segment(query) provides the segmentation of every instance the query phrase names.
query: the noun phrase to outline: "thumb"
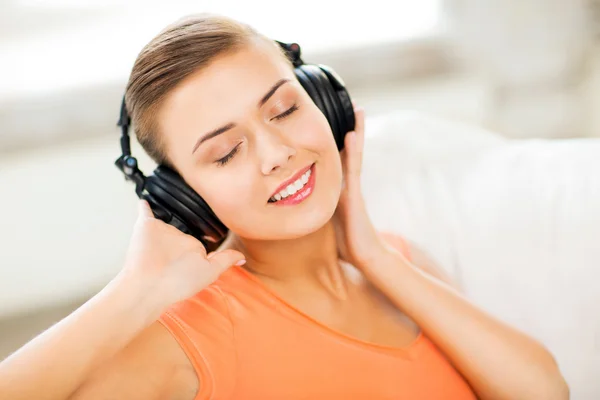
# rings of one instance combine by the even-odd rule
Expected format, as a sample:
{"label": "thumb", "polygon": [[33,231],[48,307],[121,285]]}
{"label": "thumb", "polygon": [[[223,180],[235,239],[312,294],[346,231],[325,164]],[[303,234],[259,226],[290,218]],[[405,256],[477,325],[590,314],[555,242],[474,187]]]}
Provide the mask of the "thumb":
{"label": "thumb", "polygon": [[228,249],[223,251],[212,253],[208,260],[212,268],[213,268],[219,273],[234,265],[242,265],[246,262],[245,257],[241,252],[232,249]]}
{"label": "thumb", "polygon": [[154,215],[150,207],[150,206],[146,200],[139,200],[138,205],[138,218],[142,219],[143,218],[149,218],[154,219]]}

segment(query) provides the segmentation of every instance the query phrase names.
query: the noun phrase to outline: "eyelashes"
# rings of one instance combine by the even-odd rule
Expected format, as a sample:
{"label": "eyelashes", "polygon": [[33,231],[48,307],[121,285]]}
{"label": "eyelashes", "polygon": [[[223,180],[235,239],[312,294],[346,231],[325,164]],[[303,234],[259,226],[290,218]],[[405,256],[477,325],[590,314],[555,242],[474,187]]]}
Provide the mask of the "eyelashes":
{"label": "eyelashes", "polygon": [[[215,161],[218,166],[223,166],[227,164],[237,153],[242,143],[240,143],[234,147],[231,152],[222,158]],[[294,104],[289,109],[278,115],[272,118],[272,120],[281,120],[287,117],[299,109],[298,105]]]}
{"label": "eyelashes", "polygon": [[215,161],[216,162],[218,166],[222,166],[228,163],[231,158],[239,151],[239,147],[240,147],[242,143],[240,143],[234,147],[230,153],[229,153],[224,157],[220,159]]}
{"label": "eyelashes", "polygon": [[290,115],[297,110],[298,110],[298,108],[297,104],[294,104],[292,107],[280,114],[272,118],[272,119],[279,120],[284,118]]}

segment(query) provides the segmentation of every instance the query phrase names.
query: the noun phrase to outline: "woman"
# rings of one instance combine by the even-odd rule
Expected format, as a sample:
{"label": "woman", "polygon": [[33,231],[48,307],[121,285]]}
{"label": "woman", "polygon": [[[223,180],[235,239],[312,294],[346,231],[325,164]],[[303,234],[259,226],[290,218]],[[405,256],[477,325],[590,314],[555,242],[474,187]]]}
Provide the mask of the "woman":
{"label": "woman", "polygon": [[[181,20],[155,37],[137,57],[125,95],[139,141],[156,162],[171,166],[203,197],[230,232],[218,250],[209,254],[198,240],[155,218],[147,203],[143,200],[123,270],[106,288],[74,313],[23,347],[0,365],[0,397],[14,399],[258,399],[332,398],[355,399],[567,399],[568,389],[551,354],[537,342],[470,305],[424,255],[397,236],[376,232],[365,210],[359,182],[365,113],[356,107],[356,128],[346,135],[344,151],[339,153],[327,121],[298,82],[289,63],[273,42],[241,23],[222,17],[203,15]],[[296,191],[303,194],[292,203],[281,200]]]}

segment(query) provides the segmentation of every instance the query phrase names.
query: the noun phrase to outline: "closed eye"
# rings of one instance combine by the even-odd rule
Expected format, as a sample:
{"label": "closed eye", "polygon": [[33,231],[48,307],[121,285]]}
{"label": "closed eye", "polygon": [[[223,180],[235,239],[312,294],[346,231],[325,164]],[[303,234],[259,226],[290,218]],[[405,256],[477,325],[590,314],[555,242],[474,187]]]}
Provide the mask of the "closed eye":
{"label": "closed eye", "polygon": [[[239,150],[239,148],[242,143],[240,143],[232,149],[232,151],[222,158],[215,161],[218,166],[223,166],[229,162],[235,155]],[[287,110],[280,114],[271,119],[279,120],[283,119],[290,115],[299,109],[298,105],[295,104]]]}
{"label": "closed eye", "polygon": [[216,162],[218,166],[223,166],[229,162],[234,155],[238,152],[240,147],[242,143],[240,143],[232,149],[232,151],[222,158],[215,161]]}
{"label": "closed eye", "polygon": [[297,104],[294,104],[292,107],[280,114],[272,118],[272,119],[279,120],[285,118],[290,115],[294,112],[298,110],[299,106],[298,108]]}

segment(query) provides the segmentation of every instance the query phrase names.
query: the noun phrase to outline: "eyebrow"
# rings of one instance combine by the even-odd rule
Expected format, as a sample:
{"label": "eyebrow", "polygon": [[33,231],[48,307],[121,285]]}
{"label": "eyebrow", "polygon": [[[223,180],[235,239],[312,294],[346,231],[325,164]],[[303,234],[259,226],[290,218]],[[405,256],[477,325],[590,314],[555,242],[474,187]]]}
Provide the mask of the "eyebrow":
{"label": "eyebrow", "polygon": [[[198,139],[194,146],[192,150],[192,155],[202,143],[227,131],[235,127],[237,125],[234,123],[229,123],[225,125],[214,130],[209,132]],[[290,79],[281,79],[275,83],[269,90],[260,100],[257,105],[257,109],[258,108],[262,107],[275,93],[282,85],[290,81]]]}

